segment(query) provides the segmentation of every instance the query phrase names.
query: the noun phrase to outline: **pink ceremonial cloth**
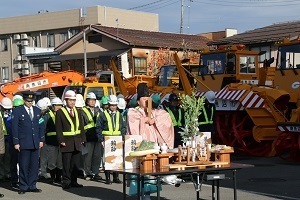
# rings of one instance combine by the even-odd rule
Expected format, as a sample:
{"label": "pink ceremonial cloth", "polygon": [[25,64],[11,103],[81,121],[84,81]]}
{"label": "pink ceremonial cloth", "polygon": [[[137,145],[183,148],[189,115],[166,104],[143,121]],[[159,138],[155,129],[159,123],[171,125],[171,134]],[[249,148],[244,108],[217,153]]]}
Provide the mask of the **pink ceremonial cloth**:
{"label": "pink ceremonial cloth", "polygon": [[130,108],[127,115],[128,123],[127,130],[128,134],[135,135],[142,135],[143,140],[147,140],[149,141],[156,142],[160,145],[165,142],[169,149],[173,149],[174,147],[174,130],[171,118],[169,114],[169,113],[164,110],[160,109],[153,109],[152,112],[151,116],[155,121],[154,125],[150,125],[146,123],[145,122],[147,118],[146,114],[144,110],[140,108]]}

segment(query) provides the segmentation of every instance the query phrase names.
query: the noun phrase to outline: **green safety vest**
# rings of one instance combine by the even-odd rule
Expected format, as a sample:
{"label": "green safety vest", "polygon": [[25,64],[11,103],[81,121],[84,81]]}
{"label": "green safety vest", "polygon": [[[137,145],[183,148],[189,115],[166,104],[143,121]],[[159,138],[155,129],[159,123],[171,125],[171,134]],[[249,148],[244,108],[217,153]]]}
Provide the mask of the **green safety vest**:
{"label": "green safety vest", "polygon": [[95,124],[92,116],[89,110],[87,110],[89,109],[85,107],[81,109],[86,113],[86,114],[88,118],[89,122],[88,124],[84,126],[84,130],[85,130],[95,127]]}
{"label": "green safety vest", "polygon": [[211,112],[211,116],[209,121],[206,110],[204,106],[203,105],[202,110],[204,115],[205,121],[201,122],[199,122],[199,125],[213,124],[213,119],[214,107],[212,107]]}
{"label": "green safety vest", "polygon": [[106,131],[102,131],[102,134],[105,135],[109,135],[116,136],[121,135],[119,124],[120,118],[120,112],[117,112],[116,115],[116,123],[115,121],[116,125],[115,130],[113,130],[112,119],[110,115],[106,109],[104,112],[104,114],[107,120],[108,124],[108,129],[110,130]]}
{"label": "green safety vest", "polygon": [[179,114],[179,117],[177,122],[176,119],[172,111],[167,107],[168,108],[166,108],[172,120],[173,126],[182,126],[181,121],[181,116],[182,118],[181,113],[181,109],[178,110]]}
{"label": "green safety vest", "polygon": [[69,122],[71,126],[71,130],[68,132],[63,132],[63,136],[74,136],[81,133],[79,129],[79,119],[77,109],[73,109],[75,116],[76,125],[76,129],[75,130],[75,126],[66,108],[61,108],[62,111],[66,117]]}
{"label": "green safety vest", "polygon": [[8,134],[6,129],[6,125],[5,125],[3,117],[1,112],[0,111],[0,116],[3,126],[3,132],[6,137]]}
{"label": "green safety vest", "polygon": [[[55,125],[55,116],[52,110],[51,111],[50,109],[49,114]],[[55,136],[56,134],[56,132],[49,132],[45,135],[50,136]]]}

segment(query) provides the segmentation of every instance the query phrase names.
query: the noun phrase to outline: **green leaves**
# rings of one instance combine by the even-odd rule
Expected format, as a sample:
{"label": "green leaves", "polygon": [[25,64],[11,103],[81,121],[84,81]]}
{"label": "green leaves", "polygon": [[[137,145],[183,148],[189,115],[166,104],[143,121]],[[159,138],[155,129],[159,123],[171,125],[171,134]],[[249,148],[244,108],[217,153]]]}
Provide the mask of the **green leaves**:
{"label": "green leaves", "polygon": [[190,96],[184,94],[180,95],[181,103],[181,107],[184,111],[185,123],[185,127],[180,129],[184,130],[180,132],[179,132],[183,138],[183,142],[189,141],[190,140],[196,136],[199,132],[198,123],[198,117],[201,113],[202,107],[204,106],[205,98],[206,97],[202,97],[200,98],[196,97],[196,89],[194,88],[192,92],[192,95]]}

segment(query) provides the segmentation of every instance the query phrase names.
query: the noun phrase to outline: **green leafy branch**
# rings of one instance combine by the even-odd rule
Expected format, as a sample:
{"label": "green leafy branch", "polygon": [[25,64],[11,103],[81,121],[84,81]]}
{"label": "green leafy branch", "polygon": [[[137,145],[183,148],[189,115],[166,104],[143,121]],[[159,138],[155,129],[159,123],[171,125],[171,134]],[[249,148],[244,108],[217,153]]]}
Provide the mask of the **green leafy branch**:
{"label": "green leafy branch", "polygon": [[185,123],[185,127],[181,128],[183,130],[179,132],[182,137],[183,142],[186,142],[190,140],[195,137],[199,133],[198,122],[198,118],[201,113],[202,107],[203,107],[205,102],[205,98],[203,97],[200,98],[196,97],[196,89],[193,89],[192,94],[193,95],[189,96],[184,94],[180,95],[181,103],[181,107],[184,111]]}

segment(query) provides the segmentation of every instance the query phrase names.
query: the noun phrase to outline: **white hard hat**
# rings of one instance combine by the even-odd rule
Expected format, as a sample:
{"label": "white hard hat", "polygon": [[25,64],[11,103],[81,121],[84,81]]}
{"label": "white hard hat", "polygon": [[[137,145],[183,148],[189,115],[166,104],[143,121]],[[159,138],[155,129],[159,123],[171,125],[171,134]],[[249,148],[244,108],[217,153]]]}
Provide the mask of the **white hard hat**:
{"label": "white hard hat", "polygon": [[65,93],[65,97],[63,98],[67,99],[71,99],[76,100],[76,94],[73,90],[69,90]]}
{"label": "white hard hat", "polygon": [[14,101],[16,99],[22,99],[23,101],[23,97],[20,95],[14,95],[12,101]]}
{"label": "white hard hat", "polygon": [[126,102],[124,98],[120,98],[118,99],[118,103],[117,107],[120,109],[122,109],[122,110],[126,108]]}
{"label": "white hard hat", "polygon": [[75,107],[81,108],[85,106],[85,103],[82,95],[80,94],[76,94],[75,100],[76,98]]}
{"label": "white hard hat", "polygon": [[13,105],[11,99],[7,97],[4,97],[1,101],[1,106],[5,109],[12,109]]}
{"label": "white hard hat", "polygon": [[44,99],[44,100],[47,104],[47,106],[51,106],[51,102],[49,98],[47,97],[42,98]]}
{"label": "white hard hat", "polygon": [[100,108],[101,106],[100,102],[97,100],[95,106],[96,107]]}
{"label": "white hard hat", "polygon": [[210,103],[215,103],[215,93],[213,91],[209,91],[205,93],[205,97],[208,101]]}
{"label": "white hard hat", "polygon": [[108,103],[111,105],[118,105],[118,100],[116,96],[115,95],[111,95],[110,94]]}
{"label": "white hard hat", "polygon": [[86,97],[86,99],[95,99],[96,100],[97,99],[95,93],[91,92],[89,92]]}
{"label": "white hard hat", "polygon": [[48,108],[47,102],[43,99],[41,99],[37,102],[36,106],[42,110],[47,110]]}
{"label": "white hard hat", "polygon": [[60,98],[56,97],[53,99],[52,98],[51,105],[63,105],[63,103]]}

